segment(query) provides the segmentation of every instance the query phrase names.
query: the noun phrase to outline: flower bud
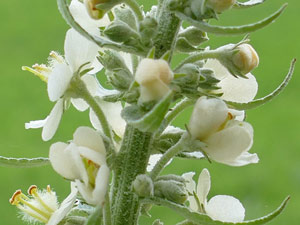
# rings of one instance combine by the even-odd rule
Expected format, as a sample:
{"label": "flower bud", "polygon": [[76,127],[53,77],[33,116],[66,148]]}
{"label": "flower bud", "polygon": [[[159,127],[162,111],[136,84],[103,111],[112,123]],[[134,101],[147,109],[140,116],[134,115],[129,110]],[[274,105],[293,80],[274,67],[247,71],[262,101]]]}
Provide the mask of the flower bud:
{"label": "flower bud", "polygon": [[99,9],[96,8],[96,5],[107,2],[109,0],[84,0],[84,3],[88,12],[88,14],[89,14],[91,18],[96,20],[100,19],[105,15],[106,11]]}
{"label": "flower bud", "polygon": [[197,46],[208,40],[209,40],[206,32],[204,32],[198,28],[194,27],[189,27],[179,33],[178,37],[182,37],[186,39],[189,43],[195,46]]}
{"label": "flower bud", "polygon": [[154,183],[154,195],[158,197],[165,198],[168,200],[169,200],[176,203],[182,204],[187,200],[188,196],[185,186],[182,182],[180,182],[173,180],[159,180]]}
{"label": "flower bud", "polygon": [[239,51],[233,56],[233,62],[240,70],[243,74],[247,74],[248,73],[258,66],[259,62],[259,58],[258,55],[252,46],[248,44],[242,44],[235,48]]}
{"label": "flower bud", "polygon": [[173,73],[170,68],[167,62],[163,60],[157,60],[145,58],[140,63],[137,69],[135,78],[136,82],[140,84],[140,100],[143,102],[157,100],[161,98],[167,94],[170,90],[168,84],[172,81],[173,77]]}
{"label": "flower bud", "polygon": [[222,100],[214,98],[209,99],[203,96],[198,99],[195,105],[189,124],[189,130],[192,136],[200,140],[202,140],[211,134],[219,129],[221,125],[225,122],[228,115],[228,109],[226,105]]}
{"label": "flower bud", "polygon": [[123,22],[118,20],[113,22],[108,26],[106,28],[103,32],[105,36],[106,36],[113,41],[118,42],[126,42],[130,40],[130,39],[139,40],[140,38],[139,34],[132,29],[129,25]]}
{"label": "flower bud", "polygon": [[231,8],[236,2],[236,0],[208,0],[206,4],[207,4],[208,7],[212,8],[215,12],[220,13],[221,13],[226,10]]}
{"label": "flower bud", "polygon": [[144,174],[141,174],[137,176],[133,183],[133,189],[138,196],[142,197],[146,197],[153,196],[153,192],[154,188],[152,180],[150,177]]}

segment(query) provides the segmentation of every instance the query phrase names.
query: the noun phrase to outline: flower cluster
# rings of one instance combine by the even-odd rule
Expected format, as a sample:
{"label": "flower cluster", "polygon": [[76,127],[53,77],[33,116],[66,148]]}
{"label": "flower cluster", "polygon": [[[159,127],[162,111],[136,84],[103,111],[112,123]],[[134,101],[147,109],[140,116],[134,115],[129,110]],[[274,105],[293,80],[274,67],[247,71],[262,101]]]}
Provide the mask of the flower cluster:
{"label": "flower cluster", "polygon": [[[25,124],[25,128],[42,128],[42,140],[47,141],[51,140],[59,126],[64,111],[73,105],[79,111],[90,111],[89,116],[92,127],[84,126],[77,128],[73,135],[73,141],[52,143],[49,152],[49,159],[41,159],[44,163],[49,161],[54,171],[70,182],[72,187],[70,195],[59,205],[56,194],[49,186],[44,190],[39,190],[34,185],[29,188],[27,196],[18,189],[12,196],[10,203],[20,209],[24,220],[31,222],[40,222],[48,225],[91,224],[136,225],[141,212],[148,214],[153,204],[168,206],[186,217],[187,221],[179,224],[244,224],[245,210],[241,202],[232,196],[218,195],[208,201],[207,197],[211,187],[210,175],[207,169],[203,169],[196,184],[193,180],[194,172],[183,173],[182,177],[174,174],[160,175],[162,171],[175,157],[204,159],[232,166],[243,166],[260,161],[256,153],[248,153],[253,144],[253,127],[245,119],[245,110],[264,103],[278,94],[286,84],[292,74],[293,66],[282,86],[267,98],[254,101],[259,86],[251,72],[259,65],[259,56],[246,38],[237,44],[228,44],[215,49],[201,48],[201,44],[208,39],[208,33],[229,34],[235,32],[246,33],[257,29],[272,22],[272,18],[256,24],[234,28],[215,27],[208,24],[207,20],[214,18],[219,14],[236,6],[246,5],[248,7],[258,4],[259,0],[243,3],[233,0],[209,0],[205,1],[189,0],[173,0],[162,3],[145,13],[135,0],[72,0],[69,6],[65,0],[58,0],[60,11],[72,28],[67,31],[64,46],[64,55],[51,51],[48,64],[35,64],[31,67],[24,66],[23,69],[33,73],[46,83],[49,100],[55,104],[49,115],[44,120],[32,121]],[[185,130],[171,125],[173,120],[189,106],[193,106],[193,111]],[[178,66],[173,67],[172,55],[177,51],[190,54]],[[264,217],[266,223],[282,211],[283,207],[270,216]],[[187,28],[181,25],[185,20],[193,25]],[[25,162],[31,166],[32,159]]]}

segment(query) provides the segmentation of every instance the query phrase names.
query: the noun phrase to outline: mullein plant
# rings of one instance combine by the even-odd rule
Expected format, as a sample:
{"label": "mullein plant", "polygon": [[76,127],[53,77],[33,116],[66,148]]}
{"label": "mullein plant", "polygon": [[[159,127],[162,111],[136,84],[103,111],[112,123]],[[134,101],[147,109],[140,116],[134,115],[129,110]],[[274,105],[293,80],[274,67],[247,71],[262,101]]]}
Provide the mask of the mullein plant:
{"label": "mullein plant", "polygon": [[[177,224],[205,225],[238,224],[258,225],[268,223],[283,211],[288,201],[289,196],[277,210],[261,218],[245,221],[245,209],[241,202],[232,196],[218,195],[207,200],[211,184],[209,169],[203,169],[199,177],[197,186],[193,178],[195,172],[186,172],[181,176],[173,174],[160,175],[164,168],[176,157],[208,160],[211,164],[220,163],[236,167],[259,162],[257,154],[249,152],[253,143],[253,127],[245,119],[245,111],[265,104],[278,95],[285,87],[291,78],[294,68],[294,59],[286,77],[279,87],[263,98],[254,99],[259,86],[251,72],[259,65],[259,58],[255,50],[249,43],[249,34],[270,24],[282,13],[286,5],[265,19],[249,25],[224,27],[210,24],[209,20],[214,20],[224,11],[245,9],[263,3],[263,0],[251,0],[244,2],[233,0],[160,0],[147,12],[134,0],[57,0],[59,11],[71,28],[67,31],[64,46],[64,55],[51,51],[47,64],[35,64],[31,67],[24,66],[23,70],[29,71],[47,83],[47,90],[49,98],[55,105],[47,117],[41,120],[31,121],[25,124],[26,129],[42,128],[42,139],[47,142],[54,136],[64,112],[73,105],[79,111],[89,110],[91,126],[77,128],[71,141],[52,143],[49,152],[49,158],[9,158],[1,157],[1,165],[21,167],[33,167],[51,164],[55,171],[70,182],[71,190],[70,194],[61,204],[57,200],[56,194],[49,186],[41,190],[35,184],[28,188],[28,195],[19,190],[13,194],[9,202],[20,210],[21,218],[29,223],[39,222],[49,225],[99,225],[138,225],[140,216],[151,214],[151,206],[156,205],[168,207],[185,219]],[[245,34],[245,38],[238,43],[225,45],[215,49],[208,47],[203,48],[202,43],[209,41],[209,34],[228,35],[238,35]],[[189,106],[193,106],[192,114],[184,129],[172,126],[172,121]],[[186,57],[177,65],[173,66],[172,60],[175,55],[183,52]],[[105,76],[98,80],[96,74],[103,69]],[[153,224],[164,224],[157,219]],[[104,88],[103,79],[108,85]]]}

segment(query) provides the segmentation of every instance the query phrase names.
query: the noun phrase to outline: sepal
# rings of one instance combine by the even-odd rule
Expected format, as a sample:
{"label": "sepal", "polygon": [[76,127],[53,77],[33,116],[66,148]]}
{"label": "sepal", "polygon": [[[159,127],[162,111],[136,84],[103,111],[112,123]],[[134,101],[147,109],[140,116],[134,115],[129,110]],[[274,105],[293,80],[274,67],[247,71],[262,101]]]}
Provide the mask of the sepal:
{"label": "sepal", "polygon": [[164,117],[168,110],[173,98],[173,96],[172,92],[169,92],[161,101],[157,102],[150,111],[146,111],[141,107],[137,105],[127,106],[129,107],[124,108],[121,115],[126,120],[128,124],[138,129],[143,132],[153,132],[157,130],[161,124],[162,120],[163,122]]}
{"label": "sepal", "polygon": [[132,10],[127,7],[121,6],[122,7],[118,7],[114,8],[114,14],[117,20],[123,21],[125,23],[131,27],[132,29],[137,30],[137,23],[136,18]]}

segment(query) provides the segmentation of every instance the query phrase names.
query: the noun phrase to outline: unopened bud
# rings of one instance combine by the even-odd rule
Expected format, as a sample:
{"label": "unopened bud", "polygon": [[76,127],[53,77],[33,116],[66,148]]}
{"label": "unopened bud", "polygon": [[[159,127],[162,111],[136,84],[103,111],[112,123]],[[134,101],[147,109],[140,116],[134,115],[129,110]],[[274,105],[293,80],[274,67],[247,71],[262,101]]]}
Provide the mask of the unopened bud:
{"label": "unopened bud", "polygon": [[248,44],[242,44],[235,48],[239,51],[233,56],[233,62],[240,70],[243,74],[247,74],[248,73],[258,66],[259,62],[259,58],[258,55],[252,46]]}
{"label": "unopened bud", "polygon": [[182,182],[180,182],[173,180],[159,180],[154,183],[154,195],[158,197],[165,198],[168,200],[169,200],[176,203],[182,204],[187,200],[188,196],[185,186]]}
{"label": "unopened bud", "polygon": [[96,20],[100,19],[105,15],[106,11],[99,9],[96,8],[97,5],[103,3],[107,2],[109,0],[84,0],[84,3],[88,12],[88,13],[90,16],[92,18]]}
{"label": "unopened bud", "polygon": [[220,13],[231,8],[236,2],[236,0],[208,0],[206,4],[207,4],[208,7],[212,8],[215,12]]}
{"label": "unopened bud", "polygon": [[173,78],[173,73],[170,68],[167,62],[163,60],[157,60],[145,58],[140,63],[137,69],[135,78],[136,82],[140,84],[140,98],[142,102],[157,100],[161,98],[167,94],[170,90],[169,85]]}
{"label": "unopened bud", "polygon": [[197,46],[206,41],[209,40],[206,32],[204,32],[198,28],[194,27],[189,27],[179,33],[178,37],[182,37],[186,39],[189,43],[195,46]]}
{"label": "unopened bud", "polygon": [[154,190],[152,179],[148,176],[144,174],[142,174],[137,176],[133,183],[133,189],[138,196],[142,197],[146,197],[153,196],[153,188]]}
{"label": "unopened bud", "polygon": [[117,20],[119,21],[115,21],[108,26],[106,28],[103,32],[105,36],[106,36],[113,41],[118,42],[126,42],[130,40],[131,39],[136,39],[136,40],[140,39],[140,38],[139,34],[132,29],[127,23]]}

